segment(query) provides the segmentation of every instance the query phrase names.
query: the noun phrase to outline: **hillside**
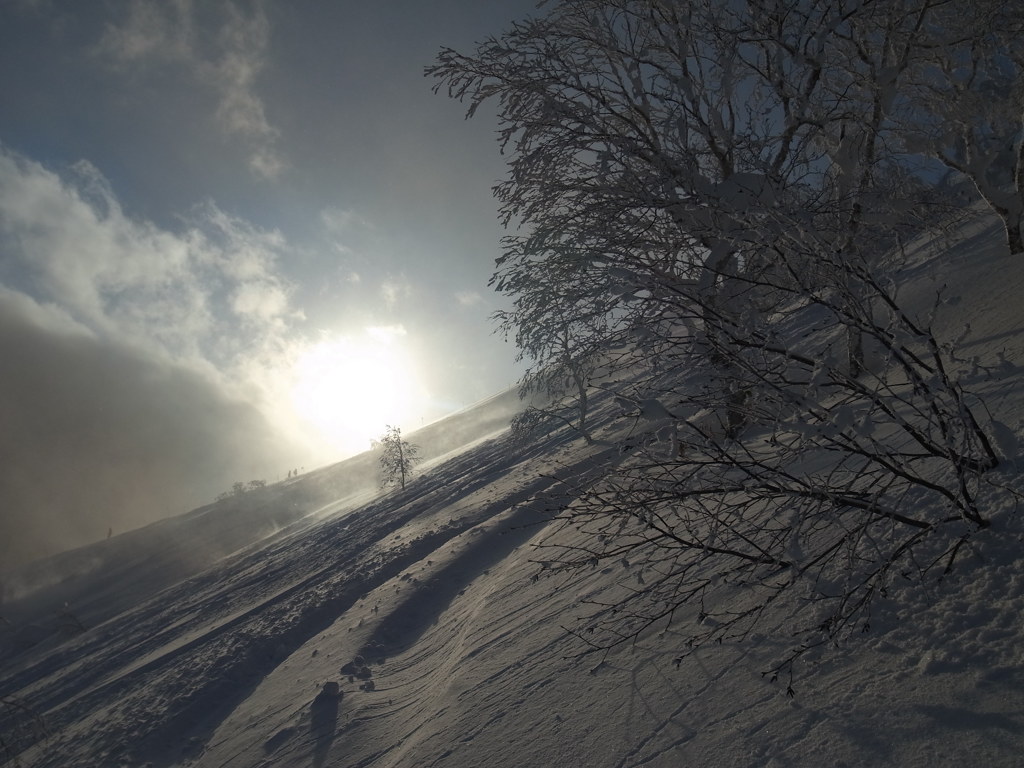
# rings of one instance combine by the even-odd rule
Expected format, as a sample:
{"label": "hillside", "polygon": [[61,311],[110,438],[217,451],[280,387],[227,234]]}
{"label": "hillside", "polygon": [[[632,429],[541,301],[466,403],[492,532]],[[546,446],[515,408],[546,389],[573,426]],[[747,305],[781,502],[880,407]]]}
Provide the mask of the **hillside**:
{"label": "hillside", "polygon": [[[810,656],[800,668],[793,697],[762,674],[782,647],[775,635],[707,648],[677,663],[689,614],[609,653],[593,653],[569,631],[591,602],[643,583],[644,573],[628,561],[560,574],[539,572],[537,544],[576,535],[551,526],[552,516],[623,458],[611,438],[651,428],[623,415],[610,394],[595,396],[593,445],[563,431],[523,447],[511,444],[491,410],[476,430],[468,413],[435,452],[447,457],[430,465],[404,491],[375,496],[342,480],[342,468],[329,468],[77,551],[5,576],[0,696],[42,715],[36,721],[11,704],[0,728],[20,764],[35,766],[195,766],[205,768],[260,766],[446,766],[847,766],[1016,765],[1024,748],[1024,555],[1021,525],[1009,492],[992,492],[991,523],[951,575],[923,589],[894,589],[874,614],[871,630],[835,651]],[[966,385],[986,401],[1005,461],[990,477],[994,484],[1017,484],[1017,439],[1024,431],[1021,369],[1024,353],[1021,265],[1006,258],[997,222],[979,217],[944,252],[910,248],[900,296],[911,305],[925,305],[943,284],[949,298],[935,324],[941,339],[959,338]],[[786,607],[769,619],[785,627]]]}

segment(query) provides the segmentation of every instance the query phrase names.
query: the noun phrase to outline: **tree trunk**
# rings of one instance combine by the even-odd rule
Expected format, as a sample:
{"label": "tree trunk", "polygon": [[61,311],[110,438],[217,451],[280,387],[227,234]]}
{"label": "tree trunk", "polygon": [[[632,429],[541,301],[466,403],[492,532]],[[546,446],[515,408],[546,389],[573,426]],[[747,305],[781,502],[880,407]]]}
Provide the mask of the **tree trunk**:
{"label": "tree trunk", "polygon": [[864,371],[865,365],[863,342],[863,335],[858,327],[847,325],[848,351],[848,362],[849,374],[851,378],[857,378]]}
{"label": "tree trunk", "polygon": [[405,489],[406,469],[404,454],[401,438],[399,433],[398,445],[399,457],[400,483],[402,491]]}
{"label": "tree trunk", "polygon": [[1008,246],[1011,255],[1024,255],[1024,236],[1022,236],[1022,229],[1020,217],[1018,215],[1015,222],[1011,222],[1010,217],[1004,218]]}
{"label": "tree trunk", "polygon": [[574,377],[577,388],[578,398],[578,411],[579,415],[578,424],[578,429],[588,444],[592,443],[592,439],[587,430],[586,423],[586,419],[588,407],[588,400],[586,383],[578,373],[574,371]]}

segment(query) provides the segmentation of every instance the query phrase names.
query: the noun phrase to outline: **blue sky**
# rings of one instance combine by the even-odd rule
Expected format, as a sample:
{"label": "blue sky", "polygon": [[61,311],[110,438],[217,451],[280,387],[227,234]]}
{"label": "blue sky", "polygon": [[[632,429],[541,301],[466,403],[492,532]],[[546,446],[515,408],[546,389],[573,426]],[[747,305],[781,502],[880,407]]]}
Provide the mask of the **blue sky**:
{"label": "blue sky", "polygon": [[[20,429],[0,431],[0,452],[9,459],[2,505],[64,521],[70,506],[121,510],[120,489],[130,485],[133,513],[109,511],[109,526],[86,514],[83,537],[193,506],[233,479],[275,478],[298,464],[310,469],[362,448],[390,422],[410,429],[511,385],[518,376],[514,349],[495,335],[489,317],[500,303],[487,286],[502,235],[490,189],[504,172],[491,117],[484,113],[466,122],[462,105],[434,93],[422,72],[442,45],[464,50],[533,11],[533,2],[464,0],[368,2],[285,2],[281,0],[0,0],[0,312],[8,320],[0,354],[7,364],[0,380],[0,418]],[[140,462],[124,480],[126,454]]]}

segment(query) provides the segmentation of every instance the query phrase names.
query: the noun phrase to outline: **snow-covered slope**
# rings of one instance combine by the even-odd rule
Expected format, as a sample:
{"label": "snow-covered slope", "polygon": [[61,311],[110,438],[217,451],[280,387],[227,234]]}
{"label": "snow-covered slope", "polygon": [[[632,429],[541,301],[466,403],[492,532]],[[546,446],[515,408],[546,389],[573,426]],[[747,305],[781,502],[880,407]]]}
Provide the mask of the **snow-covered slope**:
{"label": "snow-covered slope", "polygon": [[[620,458],[601,438],[590,446],[564,433],[522,448],[498,434],[460,452],[447,445],[448,458],[423,472],[404,492],[331,504],[297,483],[273,489],[257,508],[214,506],[136,533],[132,543],[105,542],[101,568],[80,551],[79,586],[21,587],[0,611],[13,622],[35,621],[69,594],[66,614],[86,624],[27,648],[24,625],[3,630],[25,642],[0,660],[0,696],[42,714],[42,720],[7,718],[0,729],[26,766],[448,766],[854,766],[1019,765],[1024,750],[1024,554],[1019,520],[1008,505],[951,577],[927,589],[896,591],[873,619],[872,632],[843,648],[807,661],[794,698],[761,675],[777,649],[771,640],[703,649],[677,666],[680,629],[660,629],[613,653],[581,655],[586,647],[568,632],[584,601],[640,581],[630,562],[536,579],[537,542],[551,533],[551,513]],[[983,219],[962,232],[956,247],[939,259],[911,254],[904,300],[924,306],[942,283],[951,297],[936,325],[947,338],[961,336],[967,383],[986,398],[1008,458],[992,479],[1015,484],[1024,355],[1024,313],[1016,299],[1024,286],[1022,266],[1002,254],[996,223]],[[204,530],[233,530],[247,514],[274,523],[250,541],[230,540],[212,557],[174,568]],[[611,396],[595,402],[596,436],[627,428]],[[138,552],[172,551],[161,570]]]}

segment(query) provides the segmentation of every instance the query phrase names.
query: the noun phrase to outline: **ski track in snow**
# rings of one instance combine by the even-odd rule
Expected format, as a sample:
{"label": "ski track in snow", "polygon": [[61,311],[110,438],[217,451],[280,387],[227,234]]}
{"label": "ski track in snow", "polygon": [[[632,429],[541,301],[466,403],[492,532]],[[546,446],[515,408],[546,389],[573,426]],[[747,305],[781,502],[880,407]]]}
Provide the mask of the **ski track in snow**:
{"label": "ski track in snow", "polygon": [[[0,664],[0,696],[22,698],[44,715],[49,734],[19,756],[25,765],[181,768],[372,766],[382,768],[505,766],[668,768],[674,766],[1016,766],[1024,749],[1024,576],[1021,527],[1010,507],[995,514],[994,535],[978,539],[963,568],[930,589],[899,592],[874,615],[872,632],[838,652],[809,656],[794,699],[761,675],[783,643],[777,640],[701,649],[676,668],[680,630],[654,627],[631,646],[592,656],[567,631],[585,600],[609,594],[635,577],[628,564],[530,579],[537,572],[535,544],[548,529],[552,510],[569,503],[617,457],[603,441],[588,446],[563,434],[516,449],[499,434],[447,457],[418,476],[407,488],[350,508],[340,501],[311,516],[281,515],[278,530],[176,583],[133,578],[127,567],[102,588],[112,596],[112,616],[92,604],[98,622],[76,637],[48,640]],[[1024,282],[998,252],[999,233],[989,219],[972,224],[940,265],[910,247],[904,301],[924,308],[943,284],[960,299],[935,325],[949,339],[971,324],[960,350],[969,386],[983,396],[1012,443],[1020,438],[1024,313],[1016,304]],[[593,424],[606,430],[653,429],[616,418],[614,397],[605,392],[595,397]],[[291,481],[269,500],[285,506],[302,485]],[[1012,485],[1017,476],[1015,454],[994,476]],[[129,534],[155,547],[167,528]],[[31,616],[31,594],[15,606]],[[203,513],[215,523],[217,507]]]}

